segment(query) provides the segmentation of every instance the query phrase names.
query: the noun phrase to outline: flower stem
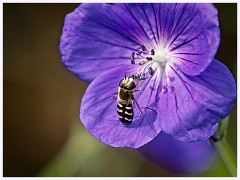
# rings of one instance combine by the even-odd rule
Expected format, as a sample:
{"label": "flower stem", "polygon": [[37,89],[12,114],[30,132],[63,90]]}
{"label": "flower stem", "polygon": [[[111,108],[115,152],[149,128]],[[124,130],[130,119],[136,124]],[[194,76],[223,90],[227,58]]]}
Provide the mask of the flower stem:
{"label": "flower stem", "polygon": [[235,156],[227,142],[224,140],[222,140],[217,142],[216,141],[215,146],[223,160],[225,164],[229,170],[231,172],[232,176],[236,177],[237,175],[237,163],[236,156]]}
{"label": "flower stem", "polygon": [[215,147],[223,160],[228,169],[232,175],[236,177],[237,175],[237,160],[235,155],[231,149],[228,143],[226,138],[227,136],[227,132],[228,124],[230,116],[227,116],[226,118],[219,122],[217,131],[216,131],[214,135],[210,138],[215,146]]}

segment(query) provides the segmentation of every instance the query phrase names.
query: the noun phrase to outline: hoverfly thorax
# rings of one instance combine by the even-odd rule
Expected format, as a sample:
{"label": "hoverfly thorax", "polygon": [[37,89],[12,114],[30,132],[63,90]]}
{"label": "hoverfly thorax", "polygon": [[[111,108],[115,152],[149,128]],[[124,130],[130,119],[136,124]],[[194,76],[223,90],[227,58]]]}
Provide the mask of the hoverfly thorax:
{"label": "hoverfly thorax", "polygon": [[125,77],[125,78],[121,80],[119,84],[118,97],[119,101],[123,104],[129,104],[130,100],[134,97],[133,94],[134,90],[136,87],[136,85],[133,78],[131,77]]}

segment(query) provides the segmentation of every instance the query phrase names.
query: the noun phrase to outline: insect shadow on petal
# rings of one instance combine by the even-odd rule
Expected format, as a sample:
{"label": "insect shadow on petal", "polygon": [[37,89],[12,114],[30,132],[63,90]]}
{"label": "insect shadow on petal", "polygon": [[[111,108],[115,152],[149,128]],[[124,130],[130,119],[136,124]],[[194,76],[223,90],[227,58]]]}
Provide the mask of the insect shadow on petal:
{"label": "insect shadow on petal", "polygon": [[[156,120],[157,112],[153,109],[149,107],[141,107],[135,98],[134,95],[135,92],[140,93],[142,89],[136,89],[137,86],[140,86],[140,80],[138,76],[133,75],[133,76],[126,77],[119,82],[119,86],[118,91],[112,94],[111,95],[91,104],[84,112],[84,116],[90,116],[97,117],[91,124],[89,128],[94,128],[97,124],[102,122],[109,123],[116,123],[114,124],[121,123],[123,127],[132,128],[140,128],[142,131],[144,133],[150,137],[154,137],[158,135],[152,123]],[[116,111],[116,115],[115,118],[109,115],[109,111]]]}

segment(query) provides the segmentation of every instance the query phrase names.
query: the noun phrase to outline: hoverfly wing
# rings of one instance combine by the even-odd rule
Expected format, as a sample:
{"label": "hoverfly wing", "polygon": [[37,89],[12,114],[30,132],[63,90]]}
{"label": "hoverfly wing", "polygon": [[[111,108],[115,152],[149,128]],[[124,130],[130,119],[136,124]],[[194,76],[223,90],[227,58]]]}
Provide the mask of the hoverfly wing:
{"label": "hoverfly wing", "polygon": [[144,131],[142,132],[145,133],[150,137],[153,138],[157,136],[157,133],[153,125],[153,122],[156,120],[157,116],[157,112],[154,110],[148,107],[140,107],[138,103],[134,98],[133,101],[133,105],[135,117],[134,115],[134,121],[139,121],[138,125],[142,127],[140,128]]}
{"label": "hoverfly wing", "polygon": [[[84,112],[84,115],[87,116],[100,117],[109,110],[110,105],[111,105],[115,102],[116,104],[117,100],[117,93],[115,93],[111,95],[100,100],[95,102],[88,107]],[[99,118],[95,118],[97,119],[95,121],[91,123],[91,128],[92,128],[96,125],[97,121],[101,121],[103,119]]]}

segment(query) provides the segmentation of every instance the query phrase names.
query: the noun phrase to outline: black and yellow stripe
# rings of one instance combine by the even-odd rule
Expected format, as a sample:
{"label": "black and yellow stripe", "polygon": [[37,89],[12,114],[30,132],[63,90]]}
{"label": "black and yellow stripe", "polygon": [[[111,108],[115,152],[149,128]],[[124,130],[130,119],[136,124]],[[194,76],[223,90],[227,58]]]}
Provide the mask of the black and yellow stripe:
{"label": "black and yellow stripe", "polygon": [[128,125],[132,123],[133,117],[133,108],[131,102],[127,105],[123,104],[120,102],[118,102],[117,107],[117,111],[119,119],[124,125]]}

